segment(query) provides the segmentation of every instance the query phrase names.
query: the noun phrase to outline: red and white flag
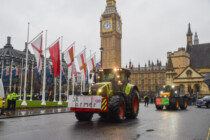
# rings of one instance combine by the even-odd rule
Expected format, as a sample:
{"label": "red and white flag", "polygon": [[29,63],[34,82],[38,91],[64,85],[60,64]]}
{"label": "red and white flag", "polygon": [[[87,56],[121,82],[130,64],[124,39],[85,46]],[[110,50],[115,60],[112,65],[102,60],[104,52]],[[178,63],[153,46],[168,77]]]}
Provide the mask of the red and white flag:
{"label": "red and white flag", "polygon": [[78,55],[77,54],[77,59],[79,66],[79,70],[80,68],[82,78],[86,79],[87,77],[87,68],[86,55],[86,51],[85,50],[83,51]]}
{"label": "red and white flag", "polygon": [[90,72],[93,72],[93,70],[96,66],[96,55],[95,54],[91,57],[90,58],[88,61],[88,67]]}
{"label": "red and white flag", "polygon": [[74,65],[74,76],[77,77],[77,70],[75,64]]}
{"label": "red and white flag", "polygon": [[64,52],[64,58],[67,64],[68,70],[68,78],[70,79],[72,76],[73,70],[74,56],[74,50],[75,46],[74,48],[75,44],[74,42],[66,52]]}
{"label": "red and white flag", "polygon": [[39,73],[42,68],[42,33],[38,38],[31,43],[35,56],[35,57],[37,64],[38,71]]}
{"label": "red and white flag", "polygon": [[51,59],[53,66],[54,73],[54,77],[57,77],[60,73],[60,54],[59,45],[59,41],[56,42],[58,43],[56,43],[51,47],[49,49]]}

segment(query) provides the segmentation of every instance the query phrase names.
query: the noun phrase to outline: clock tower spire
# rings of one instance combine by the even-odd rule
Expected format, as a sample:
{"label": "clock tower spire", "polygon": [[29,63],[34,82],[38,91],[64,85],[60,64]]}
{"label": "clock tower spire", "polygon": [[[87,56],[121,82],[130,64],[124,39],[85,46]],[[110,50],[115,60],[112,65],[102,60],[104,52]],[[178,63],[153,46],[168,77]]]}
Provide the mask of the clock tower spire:
{"label": "clock tower spire", "polygon": [[118,13],[117,10],[116,5],[116,1],[114,0],[106,0],[106,7],[104,12],[101,17],[100,24],[100,29],[101,43],[102,53],[102,68],[112,68],[121,67],[121,47],[122,29],[122,25],[121,18]]}

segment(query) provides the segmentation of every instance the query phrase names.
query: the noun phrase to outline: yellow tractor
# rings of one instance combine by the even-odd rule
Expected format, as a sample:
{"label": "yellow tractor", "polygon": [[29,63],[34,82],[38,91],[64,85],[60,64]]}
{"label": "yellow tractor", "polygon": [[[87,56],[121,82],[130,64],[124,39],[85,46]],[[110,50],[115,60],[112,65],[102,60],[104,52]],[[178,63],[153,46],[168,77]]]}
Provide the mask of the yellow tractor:
{"label": "yellow tractor", "polygon": [[172,86],[166,85],[164,86],[159,89],[159,93],[157,97],[156,98],[156,103],[155,103],[157,111],[158,110],[162,110],[165,105],[166,109],[169,109],[178,110],[179,108],[184,110],[185,109],[187,108],[187,99],[186,95],[182,92],[181,93],[181,88],[178,86]]}
{"label": "yellow tractor", "polygon": [[127,118],[133,119],[136,118],[139,112],[139,94],[137,86],[133,85],[129,83],[128,78],[130,76],[130,72],[128,69],[120,68],[116,68],[114,69],[104,69],[100,70],[97,76],[97,80],[96,83],[92,84],[90,88],[89,87],[89,92],[84,95],[70,96],[69,103],[70,110],[75,112],[75,114],[76,118],[80,121],[90,121],[92,118],[94,113],[98,113],[101,117],[106,118],[114,122],[120,122]]}

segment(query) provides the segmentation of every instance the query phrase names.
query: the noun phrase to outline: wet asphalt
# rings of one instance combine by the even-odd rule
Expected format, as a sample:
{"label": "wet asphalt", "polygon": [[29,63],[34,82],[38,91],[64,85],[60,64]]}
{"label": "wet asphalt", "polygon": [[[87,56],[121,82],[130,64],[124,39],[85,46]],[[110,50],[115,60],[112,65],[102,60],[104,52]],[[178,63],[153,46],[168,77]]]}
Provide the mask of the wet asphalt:
{"label": "wet asphalt", "polygon": [[93,119],[91,122],[78,122],[75,117],[74,113],[63,113],[46,115],[42,115],[26,117],[11,118],[5,119],[0,119],[0,140],[206,140],[210,126],[210,109],[202,108],[198,108],[195,106],[189,106],[187,110],[170,111],[166,110],[162,111],[157,111],[154,105],[150,104],[149,107],[145,107],[141,103],[139,116],[133,120],[126,120],[121,123],[110,123],[109,121],[101,119],[96,113]]}

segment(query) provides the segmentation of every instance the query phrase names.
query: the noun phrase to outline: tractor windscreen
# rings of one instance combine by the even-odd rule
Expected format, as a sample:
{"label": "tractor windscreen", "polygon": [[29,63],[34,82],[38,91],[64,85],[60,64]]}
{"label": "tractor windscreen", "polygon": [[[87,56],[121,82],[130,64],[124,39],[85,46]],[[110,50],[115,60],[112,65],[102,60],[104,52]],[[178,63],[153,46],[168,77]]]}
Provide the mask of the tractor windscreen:
{"label": "tractor windscreen", "polygon": [[174,86],[170,87],[172,86],[164,86],[160,88],[159,91],[160,94],[164,93],[169,92],[173,95],[175,94],[176,95],[180,94],[180,87]]}
{"label": "tractor windscreen", "polygon": [[101,71],[98,77],[98,82],[118,82],[123,83],[127,81],[127,80],[126,76],[127,77],[124,71],[116,71],[112,69],[108,69],[110,70],[104,70],[102,73]]}

